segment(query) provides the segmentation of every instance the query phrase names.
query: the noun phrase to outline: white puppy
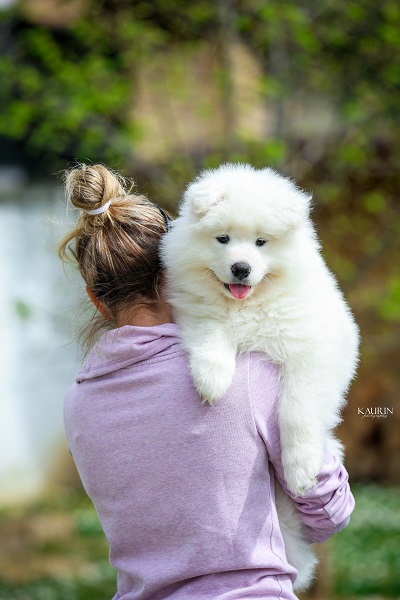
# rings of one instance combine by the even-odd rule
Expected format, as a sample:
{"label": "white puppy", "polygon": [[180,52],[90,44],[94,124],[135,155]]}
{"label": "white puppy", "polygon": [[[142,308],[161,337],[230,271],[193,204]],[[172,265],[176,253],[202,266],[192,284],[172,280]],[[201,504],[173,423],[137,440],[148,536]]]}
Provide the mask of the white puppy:
{"label": "white puppy", "polygon": [[[327,440],[340,419],[339,412],[357,364],[358,332],[355,322],[334,278],[323,261],[313,225],[309,217],[310,197],[287,179],[270,169],[257,170],[248,165],[226,164],[217,169],[205,171],[187,188],[179,215],[162,244],[162,256],[167,269],[169,296],[179,324],[183,344],[189,355],[190,367],[196,389],[205,400],[215,402],[226,392],[232,381],[237,352],[254,351],[263,353],[281,366],[281,394],[278,411],[284,473],[288,488],[298,496],[314,485],[322,464]],[[311,556],[309,550],[305,565],[301,565],[297,589],[305,588],[311,576]],[[306,547],[301,547],[300,532],[296,539],[286,540],[287,548],[298,546],[291,563],[298,566]],[[290,508],[285,507],[281,512],[286,522],[296,516],[286,517]]]}

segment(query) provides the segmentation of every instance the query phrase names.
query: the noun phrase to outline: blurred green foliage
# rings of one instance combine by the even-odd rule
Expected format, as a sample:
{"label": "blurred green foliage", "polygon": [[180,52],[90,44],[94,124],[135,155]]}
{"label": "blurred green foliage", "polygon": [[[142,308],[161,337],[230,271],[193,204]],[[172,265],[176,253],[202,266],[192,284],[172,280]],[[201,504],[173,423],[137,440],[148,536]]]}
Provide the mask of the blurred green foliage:
{"label": "blurred green foliage", "polygon": [[338,113],[346,119],[346,125],[358,126],[368,123],[370,136],[372,126],[378,127],[381,118],[398,117],[400,73],[395,58],[400,49],[400,40],[398,33],[400,18],[400,6],[396,0],[384,0],[378,3],[367,0],[350,0],[346,3],[323,0],[317,3],[309,1],[300,3],[289,0],[271,0],[267,3],[256,0],[244,0],[239,6],[240,31],[250,46],[264,58],[265,86],[272,94],[301,95],[306,90],[321,98],[325,96],[335,103]]}
{"label": "blurred green foliage", "polygon": [[[7,549],[8,563],[0,559],[0,600],[93,600],[110,599],[115,595],[116,583],[116,572],[108,562],[108,546],[94,508],[89,499],[81,492],[66,488],[62,493],[36,504],[0,511],[0,530],[4,549]],[[20,564],[20,575],[13,569],[13,577],[10,577],[8,564]],[[65,525],[60,530],[59,522]]]}
{"label": "blurred green foliage", "polygon": [[365,487],[359,486],[354,486],[353,491],[356,501],[356,507],[351,519],[350,526],[331,540],[332,564],[335,591],[338,597],[347,596],[355,596],[364,597],[373,596],[398,598],[400,594],[400,497],[399,490],[370,485]]}
{"label": "blurred green foliage", "polygon": [[20,299],[16,299],[14,304],[15,308],[15,311],[18,316],[22,321],[26,321],[29,320],[32,315],[32,308],[24,301]]}
{"label": "blurred green foliage", "polygon": [[[329,101],[337,114],[337,159],[344,164],[362,168],[367,162],[372,141],[393,139],[393,120],[398,122],[400,99],[400,70],[395,58],[400,53],[400,6],[397,0],[350,0],[346,3],[323,0],[317,3],[307,0],[301,4],[291,0],[217,0],[195,0],[189,3],[182,0],[82,0],[82,9],[77,17],[63,27],[33,25],[20,6],[0,12],[2,35],[0,62],[2,120],[0,124],[0,134],[25,141],[31,152],[45,152],[56,157],[73,157],[116,162],[127,167],[138,137],[147,133],[140,128],[140,114],[134,114],[135,78],[139,64],[157,53],[164,54],[167,62],[170,48],[188,49],[205,42],[220,44],[241,42],[251,50],[261,66],[260,87],[265,97],[266,109],[275,110],[276,139],[268,140],[258,148],[262,161],[283,162],[287,143],[283,113],[284,102]],[[221,72],[225,73],[229,66],[222,53]],[[220,78],[220,86],[226,87],[229,73]]]}
{"label": "blurred green foliage", "polygon": [[115,577],[114,572],[106,561],[100,562],[97,563],[96,573],[87,578],[76,578],[72,577],[66,578],[44,578],[39,581],[35,581],[18,587],[0,583],[0,600],[106,600],[110,600],[115,594]]}

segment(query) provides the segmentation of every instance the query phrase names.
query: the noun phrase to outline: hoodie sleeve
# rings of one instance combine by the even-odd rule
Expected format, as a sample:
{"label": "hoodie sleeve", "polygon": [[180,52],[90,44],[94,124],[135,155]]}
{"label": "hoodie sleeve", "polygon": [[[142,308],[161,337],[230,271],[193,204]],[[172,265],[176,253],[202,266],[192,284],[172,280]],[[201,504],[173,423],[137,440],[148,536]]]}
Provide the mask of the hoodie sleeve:
{"label": "hoodie sleeve", "polygon": [[[323,542],[337,532],[345,528],[349,524],[351,514],[354,508],[354,499],[349,486],[347,472],[337,457],[331,454],[326,450],[323,466],[318,476],[316,485],[302,496],[296,497],[288,490],[284,476],[281,458],[281,450],[280,437],[277,419],[277,404],[279,396],[279,373],[277,367],[267,362],[261,355],[251,355],[249,365],[249,390],[254,413],[255,424],[266,445],[271,463],[276,477],[283,489],[293,500],[297,509],[310,541],[319,543]],[[266,386],[275,393],[265,394]],[[273,402],[268,403],[268,398],[274,398]]]}

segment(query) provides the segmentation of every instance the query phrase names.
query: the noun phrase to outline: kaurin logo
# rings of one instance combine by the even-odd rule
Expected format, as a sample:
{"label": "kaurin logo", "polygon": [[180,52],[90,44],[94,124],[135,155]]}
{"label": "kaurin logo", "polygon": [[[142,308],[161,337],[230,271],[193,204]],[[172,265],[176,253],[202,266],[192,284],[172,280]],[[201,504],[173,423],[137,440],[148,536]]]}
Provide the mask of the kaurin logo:
{"label": "kaurin logo", "polygon": [[393,407],[391,408],[383,407],[377,407],[367,408],[361,407],[363,408],[358,408],[358,415],[362,415],[362,419],[367,417],[372,418],[385,418],[389,415],[393,415],[394,411]]}

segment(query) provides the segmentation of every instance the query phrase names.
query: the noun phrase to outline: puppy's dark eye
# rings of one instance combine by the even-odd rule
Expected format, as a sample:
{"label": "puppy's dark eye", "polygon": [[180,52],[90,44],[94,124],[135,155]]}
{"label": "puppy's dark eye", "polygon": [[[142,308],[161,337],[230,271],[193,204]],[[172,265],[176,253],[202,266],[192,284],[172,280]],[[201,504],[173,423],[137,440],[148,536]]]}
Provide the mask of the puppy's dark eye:
{"label": "puppy's dark eye", "polygon": [[266,242],[268,240],[266,240],[262,238],[258,238],[255,243],[257,247],[258,246],[263,246]]}
{"label": "puppy's dark eye", "polygon": [[230,240],[229,236],[226,235],[216,236],[217,241],[222,244],[228,244],[228,243]]}

